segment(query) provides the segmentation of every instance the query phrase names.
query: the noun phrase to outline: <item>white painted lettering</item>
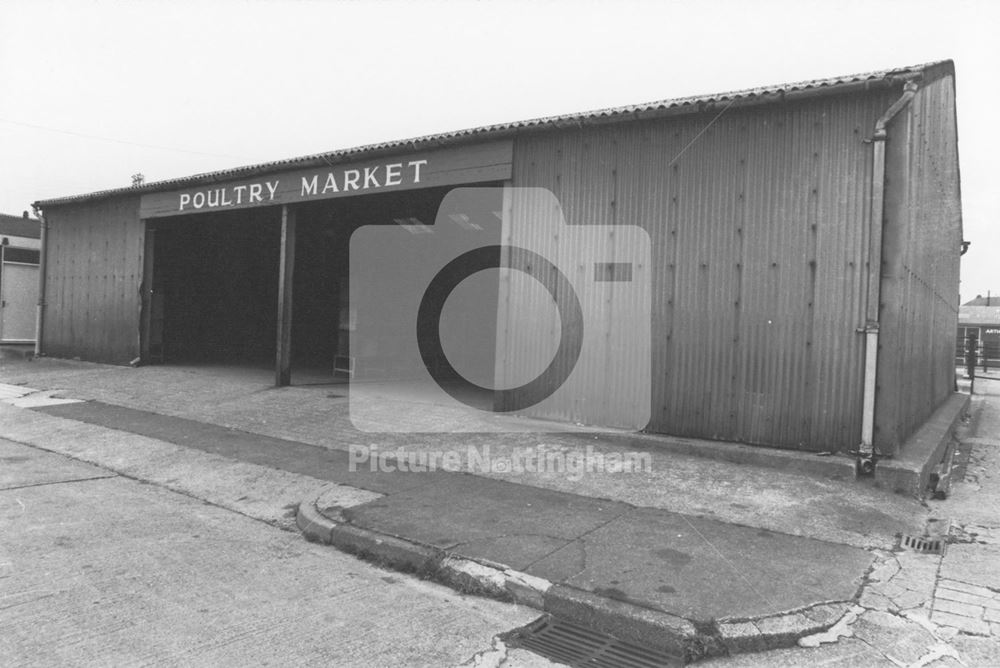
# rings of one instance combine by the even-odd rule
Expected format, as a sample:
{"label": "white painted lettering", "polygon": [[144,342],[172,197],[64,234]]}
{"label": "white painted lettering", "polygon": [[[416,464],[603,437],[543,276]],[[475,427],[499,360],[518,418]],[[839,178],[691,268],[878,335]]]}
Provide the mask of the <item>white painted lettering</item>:
{"label": "white painted lettering", "polygon": [[385,184],[386,186],[399,185],[402,181],[400,171],[403,163],[394,163],[386,166],[386,177]]}
{"label": "white painted lettering", "polygon": [[313,175],[312,180],[307,181],[306,177],[302,177],[301,196],[312,195],[317,195],[318,179],[318,175]]}
{"label": "white painted lettering", "polygon": [[333,172],[329,172],[324,186],[322,191],[323,195],[329,191],[336,192],[340,192],[336,182],[335,177]]}
{"label": "white painted lettering", "polygon": [[[426,159],[401,162],[327,171],[321,188],[321,172],[301,177],[299,197],[313,197],[402,185],[406,183],[420,184],[426,176],[424,169],[430,162]],[[278,195],[281,179],[256,183],[224,186],[212,189],[182,193],[178,195],[178,212],[193,209],[212,208],[259,204],[279,200]]]}
{"label": "white painted lettering", "polygon": [[409,161],[407,165],[414,168],[414,183],[420,183],[420,170],[421,166],[427,164],[427,160],[420,160],[416,161]]}

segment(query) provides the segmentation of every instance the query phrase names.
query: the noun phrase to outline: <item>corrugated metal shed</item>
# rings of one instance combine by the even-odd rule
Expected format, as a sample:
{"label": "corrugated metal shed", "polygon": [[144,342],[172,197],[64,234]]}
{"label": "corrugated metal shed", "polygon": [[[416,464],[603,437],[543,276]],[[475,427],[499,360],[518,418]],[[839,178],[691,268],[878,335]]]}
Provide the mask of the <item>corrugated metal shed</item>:
{"label": "corrugated metal shed", "polygon": [[[122,362],[136,355],[144,231],[136,203],[141,194],[415,150],[512,137],[513,155],[504,241],[528,247],[554,248],[561,267],[587,272],[570,243],[551,236],[552,224],[560,214],[571,225],[594,227],[590,247],[608,251],[607,261],[616,262],[621,238],[595,226],[640,226],[649,236],[652,260],[635,275],[648,281],[649,324],[635,319],[643,309],[637,292],[604,286],[582,297],[590,330],[601,334],[584,353],[594,363],[578,366],[556,360],[579,378],[583,391],[559,396],[536,415],[559,420],[818,451],[855,449],[860,441],[867,293],[872,223],[872,132],[876,121],[900,96],[904,81],[920,78],[920,93],[889,129],[882,284],[883,338],[876,398],[877,445],[889,452],[948,395],[952,382],[961,217],[952,64],[948,62],[518,122],[379,144],[38,203],[51,223],[50,326],[44,330],[47,352]],[[561,327],[549,294],[512,285],[501,299],[501,340],[514,377],[529,378]],[[650,328],[650,350],[611,350],[613,334],[623,323]],[[645,353],[652,379],[644,393],[627,371]],[[547,189],[558,201],[556,208],[527,199],[516,187]]]}

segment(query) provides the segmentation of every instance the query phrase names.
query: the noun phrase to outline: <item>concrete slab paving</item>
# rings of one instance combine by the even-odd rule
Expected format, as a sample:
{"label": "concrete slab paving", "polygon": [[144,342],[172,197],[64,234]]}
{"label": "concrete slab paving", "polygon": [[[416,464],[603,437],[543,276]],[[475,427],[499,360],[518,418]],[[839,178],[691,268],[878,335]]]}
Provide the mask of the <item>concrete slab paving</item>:
{"label": "concrete slab paving", "polygon": [[[452,549],[429,545],[399,531],[410,523],[411,498],[392,504],[392,495],[376,501],[379,510],[360,527],[349,521],[357,513],[364,514],[366,504],[326,517],[320,512],[315,499],[307,499],[299,508],[298,525],[308,537],[404,570],[415,570],[463,590],[472,589],[524,602],[576,623],[692,660],[724,651],[751,651],[794,644],[798,638],[825,630],[846,613],[847,604],[831,605],[831,600],[849,601],[855,597],[874,557],[869,551],[790,536],[782,538],[766,531],[673,515],[674,525],[666,527],[649,515],[665,512],[651,509],[632,509],[587,532],[529,568],[523,577],[505,568],[494,550],[455,570],[465,556],[461,542]],[[731,559],[705,559],[706,545],[713,558],[741,540],[732,531],[756,531],[758,540],[770,544],[757,557],[771,569],[752,582]],[[664,573],[650,562],[650,552],[676,569],[691,565],[698,580],[678,597],[676,587],[660,585],[650,597],[651,578]],[[433,518],[455,535],[463,535],[470,514],[437,507]],[[680,526],[690,528],[705,543],[695,555],[670,547]],[[631,539],[613,532],[615,525],[643,512],[648,515],[634,520],[640,535]],[[752,619],[746,639],[727,639],[724,631],[735,630],[732,617]],[[598,543],[597,559],[589,559],[583,542],[605,531],[612,532]],[[596,586],[587,578],[596,573],[597,582],[622,585],[640,594],[629,596],[624,588]],[[532,579],[531,593],[511,583],[516,577]],[[451,494],[453,508],[467,505],[461,495]],[[781,540],[811,544],[786,550]],[[671,599],[672,608],[653,598],[659,594]],[[517,533],[504,537],[515,545],[522,541]],[[384,518],[394,528],[392,533],[376,521]],[[536,565],[553,566],[540,576]],[[733,581],[739,577],[745,589],[734,588]],[[829,566],[816,569],[813,558]],[[482,530],[478,524],[469,530],[474,533]],[[426,507],[416,511],[421,516],[428,512]],[[497,488],[508,494],[517,490]]]}
{"label": "concrete slab paving", "polygon": [[4,383],[0,383],[0,401],[9,401],[23,396],[31,392],[32,390],[23,386],[15,385]]}
{"label": "concrete slab paving", "polygon": [[838,668],[900,668],[900,664],[892,661],[877,649],[860,640],[850,638],[841,641],[836,644],[813,649],[792,648],[708,659],[697,664],[701,668],[801,668],[805,666],[834,666]]}
{"label": "concrete slab paving", "polygon": [[400,492],[350,509],[343,514],[353,525],[405,538],[455,552],[463,556],[487,559],[522,571],[581,535],[592,531],[630,510],[630,505],[459,474],[439,476],[435,484]]}
{"label": "concrete slab paving", "polygon": [[352,525],[511,567],[549,580],[694,619],[760,617],[828,601],[853,598],[873,557],[861,549],[653,509],[637,510],[627,504],[445,471],[430,473],[377,472],[363,466],[358,471],[348,472],[348,454],[179,418],[93,401],[37,409],[44,414],[98,424],[265,466],[270,466],[384,494],[383,498],[350,508],[346,515]]}
{"label": "concrete slab paving", "polygon": [[694,620],[757,618],[831,601],[844,601],[854,598],[874,557],[865,550],[652,509],[635,509],[586,534],[528,568],[527,573]]}
{"label": "concrete slab paving", "polygon": [[[0,491],[0,664],[43,668],[55,665],[188,665],[192,666],[309,665],[457,666],[491,645],[494,635],[537,618],[537,611],[458,594],[440,586],[386,572],[251,519],[162,488],[118,476]],[[48,462],[61,478],[76,475],[77,463],[58,456]]]}
{"label": "concrete slab paving", "polygon": [[1000,545],[968,543],[950,545],[942,561],[939,573],[939,577],[967,583],[972,583],[1000,591]]}
{"label": "concrete slab paving", "polygon": [[81,480],[102,477],[115,475],[106,470],[77,461],[67,460],[56,455],[23,445],[0,439],[0,490],[12,489],[68,480]]}
{"label": "concrete slab paving", "polygon": [[905,665],[916,664],[927,652],[927,648],[935,644],[936,638],[927,628],[899,616],[881,611],[870,611],[859,617],[853,628],[854,636],[871,646],[880,648],[883,653],[900,661]]}
{"label": "concrete slab paving", "polygon": [[349,453],[198,421],[96,401],[38,407],[38,412],[58,417],[102,426],[253,464],[270,467],[380,493],[384,493],[435,484],[438,473],[414,474],[406,472],[373,470],[369,467],[361,467],[351,470]]}
{"label": "concrete slab paving", "polygon": [[960,635],[954,637],[951,642],[959,651],[963,659],[962,666],[995,666],[1000,665],[1000,635],[995,634],[991,637]]}
{"label": "concrete slab paving", "polygon": [[657,509],[638,509],[622,502],[458,473],[409,473],[348,470],[349,455],[345,452],[169,415],[96,401],[36,409],[44,415],[79,421],[166,442],[255,465],[270,467],[386,495],[343,512],[354,526],[448,550],[458,555],[500,564],[605,597],[695,619],[765,617],[793,609],[853,597],[872,557],[864,550]]}
{"label": "concrete slab paving", "polygon": [[[857,547],[890,549],[898,532],[920,535],[929,516],[947,517],[953,508],[977,518],[948,549],[954,556],[945,584],[971,582],[970,586],[995,586],[982,573],[992,571],[993,554],[980,550],[996,530],[996,452],[1000,452],[998,412],[991,407],[988,429],[976,434],[972,474],[948,502],[931,501],[929,510],[909,499],[867,487],[863,482],[848,484],[757,467],[653,451],[653,470],[622,476],[603,474],[574,478],[558,472],[486,472],[470,479],[475,483],[459,497],[488,488],[477,481],[515,483],[519,489],[537,489],[626,506],[626,511],[593,526],[562,527],[560,513],[551,513],[552,525],[539,534],[505,532],[517,517],[528,513],[528,498],[503,498],[497,491],[474,497],[475,512],[440,510],[456,497],[440,487],[441,475],[402,474],[400,484],[379,473],[367,482],[370,498],[336,490],[322,503],[342,519],[341,496],[357,506],[346,514],[353,520],[367,515],[370,526],[404,535],[422,527],[422,539],[473,559],[525,565],[525,570],[552,568],[552,579],[581,594],[596,592],[612,603],[634,601],[643,610],[672,608],[703,573],[692,570],[704,563],[732,580],[717,578],[731,589],[746,586],[737,596],[752,609],[754,590],[764,599],[790,604],[818,579],[838,578],[838,558],[827,561],[797,541],[841,542]],[[588,443],[579,435],[550,434],[535,441],[521,434],[503,442],[482,440],[478,435],[380,439],[345,428],[345,405],[314,388],[268,389],[269,379],[230,376],[222,380],[198,371],[165,368],[130,369],[52,360],[38,364],[39,373],[9,376],[13,380],[45,380],[31,385],[123,405],[142,414],[105,410],[96,402],[76,417],[91,421],[85,425],[55,418],[56,413],[28,412],[47,422],[32,437],[56,435],[67,452],[102,447],[136,471],[142,468],[125,454],[132,444],[180,431],[184,449],[208,457],[233,458],[233,464],[271,468],[291,476],[339,476],[348,445],[363,443],[414,450],[491,445],[499,456],[524,445],[570,452]],[[829,662],[838,665],[895,665],[893,651],[914,660],[922,644],[940,642],[900,619],[946,613],[932,610],[937,568],[922,568],[932,555],[857,550],[885,561],[864,591],[884,598],[880,617],[871,616],[873,595],[860,601],[864,614],[848,626],[860,635],[812,650],[781,650],[714,661],[710,665],[798,665]],[[655,544],[639,528],[661,520],[634,521],[633,513],[672,512],[677,522],[662,522],[665,531],[690,523],[681,543]],[[996,639],[965,635],[947,624],[940,633],[959,633],[953,644],[967,657],[988,661],[999,656]],[[779,632],[796,618],[813,615],[822,605],[792,615],[756,618],[750,629]],[[157,477],[180,460],[165,451],[149,458]],[[255,482],[252,468],[233,476],[227,495]],[[799,551],[805,567],[781,569],[774,564]],[[475,526],[461,542],[462,525],[449,520],[448,511]],[[177,465],[178,479],[198,478],[196,467]],[[84,447],[71,442],[82,428],[94,442]],[[410,520],[391,499],[410,499]],[[116,428],[148,429],[151,421],[156,429],[141,437]],[[411,520],[421,514],[439,518],[437,526]],[[631,582],[609,575],[632,566]],[[944,654],[928,665],[959,665]],[[595,440],[597,451],[617,452],[616,446]],[[17,420],[20,433],[31,434],[30,420]],[[214,482],[202,476],[197,489],[208,490]],[[340,458],[324,458],[323,451],[340,451]],[[931,646],[916,661],[931,660]],[[965,560],[962,546],[978,553]],[[748,576],[748,568],[759,569],[759,579]],[[6,511],[20,512],[20,506],[6,504]],[[87,412],[105,413],[99,421]],[[947,599],[939,585],[937,600]],[[822,569],[831,562],[832,576]]]}
{"label": "concrete slab paving", "polygon": [[[453,449],[464,453],[468,445],[483,451],[488,445],[493,458],[507,457],[518,448],[573,452],[592,446],[597,453],[621,453],[641,449],[652,457],[649,469],[627,474],[594,471],[579,478],[551,471],[481,471],[477,475],[522,484],[715,518],[723,521],[761,526],[775,531],[868,547],[892,549],[896,533],[920,533],[929,511],[913,499],[876,489],[863,481],[849,483],[775,468],[707,459],[670,450],[658,450],[655,442],[671,437],[650,437],[630,446],[583,434],[513,435],[487,439],[472,435],[389,435],[358,432],[351,423],[346,399],[329,397],[343,392],[335,386],[297,386],[275,389],[271,370],[234,367],[119,367],[67,360],[41,358],[32,362],[0,360],[0,379],[8,383],[25,383],[41,389],[63,389],[66,396],[89,399],[232,428],[278,439],[342,451],[352,445],[378,445],[385,448],[401,447],[412,452]],[[687,451],[696,452],[702,444],[694,439],[671,439],[683,442]]]}
{"label": "concrete slab paving", "polygon": [[[70,456],[82,467],[85,462],[98,465],[97,472],[113,471],[118,474],[154,483],[278,526],[294,528],[294,510],[303,498],[322,490],[326,506],[346,507],[379,498],[377,493],[332,483],[313,477],[241,461],[122,431],[55,417],[36,411],[18,409],[0,402],[0,433],[34,446],[27,453],[45,462],[45,470],[51,478],[51,458],[59,454]],[[9,475],[17,474],[17,468],[7,468]]]}

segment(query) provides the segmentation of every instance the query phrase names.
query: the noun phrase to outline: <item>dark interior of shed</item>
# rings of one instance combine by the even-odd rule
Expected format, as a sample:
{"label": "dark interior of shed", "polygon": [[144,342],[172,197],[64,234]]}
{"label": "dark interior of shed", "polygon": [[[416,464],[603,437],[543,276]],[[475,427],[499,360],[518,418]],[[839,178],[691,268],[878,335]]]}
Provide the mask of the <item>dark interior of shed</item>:
{"label": "dark interior of shed", "polygon": [[[168,364],[220,364],[269,368],[275,363],[280,242],[280,206],[257,209],[179,217],[158,222],[154,238],[154,300],[152,341],[163,340],[156,357]],[[303,204],[296,207],[297,231],[293,292],[292,340],[293,383],[346,382],[346,373],[335,373],[334,368],[348,366],[348,265],[351,233],[364,225],[394,225],[405,219],[416,219],[427,225],[434,224],[442,200],[452,187],[364,195]]]}
{"label": "dark interior of shed", "polygon": [[438,188],[349,197],[304,205],[298,208],[297,236],[293,294],[292,354],[294,367],[300,370],[323,369],[332,374],[335,365],[346,368],[346,362],[335,358],[349,356],[346,325],[348,308],[350,236],[358,227],[369,225],[394,225],[396,220],[414,218],[433,223],[438,207],[448,188]]}
{"label": "dark interior of shed", "polygon": [[277,315],[278,251],[280,240],[280,220],[273,210],[261,209],[180,217],[159,224],[155,232],[153,285],[154,289],[154,330],[159,326],[162,339],[161,360],[167,363],[199,363],[210,362],[258,364],[274,357]]}
{"label": "dark interior of shed", "polygon": [[[307,204],[298,207],[298,218],[293,301],[292,354],[295,370],[332,373],[334,369],[344,370],[350,367],[349,357],[354,356],[348,347],[350,241],[352,233],[360,227],[371,225],[398,225],[402,220],[434,226],[444,197],[454,187],[442,187],[357,196]],[[346,373],[338,371],[335,376],[346,378]],[[496,207],[500,206],[498,193]]]}

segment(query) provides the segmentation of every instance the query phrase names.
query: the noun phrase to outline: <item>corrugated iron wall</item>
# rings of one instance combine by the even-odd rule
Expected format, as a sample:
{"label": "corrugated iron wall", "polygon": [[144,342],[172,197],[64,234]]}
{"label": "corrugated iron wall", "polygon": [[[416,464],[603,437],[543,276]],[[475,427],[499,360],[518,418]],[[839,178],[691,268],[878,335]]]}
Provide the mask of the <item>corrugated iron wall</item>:
{"label": "corrugated iron wall", "polygon": [[874,443],[882,454],[894,454],[904,440],[954,391],[954,334],[958,322],[960,247],[962,232],[954,80],[950,72],[935,79],[933,71],[919,89],[910,105],[888,128],[886,202],[880,308],[880,338]]}
{"label": "corrugated iron wall", "polygon": [[[545,388],[559,391],[531,409],[531,414],[566,421],[635,429],[644,428],[649,421],[650,401],[651,260],[649,244],[642,229],[612,225],[560,226],[560,205],[552,193],[545,189],[513,190],[503,232],[505,244],[527,248],[552,261],[569,282],[580,304],[582,319],[575,323],[570,312],[564,321],[556,310],[554,296],[539,285],[555,272],[537,265],[537,259],[501,258],[504,267],[513,266],[521,272],[502,272],[499,293],[497,384],[507,389],[521,386],[555,357],[564,329],[569,340],[582,342],[578,364],[566,353],[556,360],[560,374],[570,372],[564,383],[549,379]],[[557,286],[558,303],[567,304],[572,297],[564,286]],[[510,393],[521,400],[526,391]],[[518,225],[516,221],[531,221],[532,225]]]}
{"label": "corrugated iron wall", "polygon": [[138,215],[140,198],[133,196],[47,209],[46,303],[42,350],[46,355],[71,357],[76,356],[92,361],[125,364],[139,356],[140,288],[142,277],[144,230]]}
{"label": "corrugated iron wall", "polygon": [[[666,119],[522,136],[515,143],[513,186],[548,187],[559,199],[570,224],[640,225],[649,233],[652,245],[652,392],[649,431],[813,450],[843,449],[856,446],[860,437],[863,339],[855,330],[863,324],[871,162],[869,138],[875,121],[899,93],[883,91],[739,109]],[[601,403],[629,404],[643,395],[619,369],[607,368],[590,383],[590,396],[545,410],[541,416],[601,425]],[[554,213],[521,208],[514,189],[511,240],[532,247],[534,231],[547,229],[537,219]],[[508,313],[520,322],[555,317],[552,308],[528,316]],[[537,361],[525,356],[522,363],[537,370]],[[615,309],[605,309],[601,317],[615,318]]]}

